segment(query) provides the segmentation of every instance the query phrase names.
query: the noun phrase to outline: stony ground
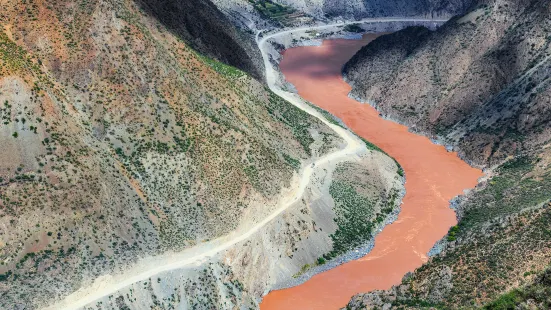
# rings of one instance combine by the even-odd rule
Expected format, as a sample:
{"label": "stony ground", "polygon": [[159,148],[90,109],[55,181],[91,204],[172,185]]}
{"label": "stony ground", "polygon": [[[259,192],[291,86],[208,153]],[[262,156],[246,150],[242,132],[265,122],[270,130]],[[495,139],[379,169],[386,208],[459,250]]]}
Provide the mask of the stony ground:
{"label": "stony ground", "polygon": [[0,54],[0,138],[3,146],[0,152],[0,278],[1,304],[3,308],[36,307],[65,295],[99,276],[125,267],[139,257],[190,247],[204,240],[225,234],[250,220],[255,213],[274,208],[280,192],[302,165],[339,147],[341,140],[321,122],[280,99],[246,73],[200,54],[132,1],[44,2],[46,1],[5,2],[1,13]]}

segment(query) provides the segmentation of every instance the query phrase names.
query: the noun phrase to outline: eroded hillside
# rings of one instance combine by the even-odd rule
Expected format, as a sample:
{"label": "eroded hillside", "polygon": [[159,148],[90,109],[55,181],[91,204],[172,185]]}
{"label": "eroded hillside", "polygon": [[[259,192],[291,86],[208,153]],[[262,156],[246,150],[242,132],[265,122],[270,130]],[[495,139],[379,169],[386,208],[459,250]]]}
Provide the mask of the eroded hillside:
{"label": "eroded hillside", "polygon": [[410,309],[431,308],[543,309],[549,308],[547,272],[551,256],[550,212],[551,186],[550,120],[551,44],[551,6],[548,1],[531,0],[527,1],[482,1],[465,15],[453,19],[435,32],[416,27],[381,37],[355,55],[344,69],[347,79],[353,86],[352,95],[375,106],[386,116],[412,126],[416,130],[437,137],[458,148],[465,158],[488,168],[489,178],[464,198],[452,203],[458,214],[459,224],[451,228],[447,236],[433,248],[429,262],[403,278],[402,283],[389,290],[358,294],[348,304],[347,309],[402,308]]}
{"label": "eroded hillside", "polygon": [[0,134],[2,145],[0,152],[0,287],[2,308],[36,307],[52,302],[103,274],[122,269],[142,256],[156,255],[169,250],[179,250],[226,233],[273,209],[282,188],[287,186],[301,164],[337,148],[342,140],[318,120],[271,93],[266,87],[243,72],[197,53],[132,1],[34,1],[10,1],[2,3],[0,43]]}

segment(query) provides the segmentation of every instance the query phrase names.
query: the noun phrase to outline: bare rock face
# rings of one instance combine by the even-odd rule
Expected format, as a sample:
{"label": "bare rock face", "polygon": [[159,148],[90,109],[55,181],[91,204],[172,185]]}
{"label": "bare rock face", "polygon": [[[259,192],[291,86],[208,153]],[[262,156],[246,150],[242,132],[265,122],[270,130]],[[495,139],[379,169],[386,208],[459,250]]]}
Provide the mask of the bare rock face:
{"label": "bare rock face", "polygon": [[344,73],[353,88],[352,95],[375,106],[384,114],[408,125],[421,132],[443,138],[451,144],[458,146],[467,158],[477,163],[498,162],[511,155],[525,152],[545,143],[550,130],[551,111],[549,107],[550,91],[548,75],[551,65],[551,50],[548,43],[550,5],[545,1],[480,1],[466,15],[455,18],[433,33],[420,28],[412,28],[379,38],[356,54],[345,66]]}
{"label": "bare rock face", "polygon": [[448,17],[465,12],[474,1],[470,0],[453,1],[447,0],[421,0],[407,1],[393,0],[389,1],[383,0],[313,0],[278,0],[274,2],[285,4],[314,16],[329,18],[348,18],[359,19],[369,17],[396,16],[417,16],[440,17]]}
{"label": "bare rock face", "polygon": [[428,301],[433,303],[437,303],[443,301],[445,297],[450,291],[453,288],[452,279],[453,276],[452,269],[448,266],[443,265],[437,273],[434,273],[433,277],[424,278],[423,281],[418,284],[420,290],[428,292],[422,297]]}
{"label": "bare rock face", "polygon": [[421,299],[426,302],[435,304],[441,302],[453,287],[452,281],[452,269],[447,266],[443,266],[440,270],[429,277],[424,278],[420,281],[415,281],[415,273],[408,273],[404,278],[401,285],[397,285],[386,291],[379,290],[371,292],[355,295],[348,304],[347,309],[391,309],[394,304],[407,301],[412,297],[410,293],[411,291],[410,284],[415,283],[415,291],[424,292],[426,295],[416,295],[415,299]]}

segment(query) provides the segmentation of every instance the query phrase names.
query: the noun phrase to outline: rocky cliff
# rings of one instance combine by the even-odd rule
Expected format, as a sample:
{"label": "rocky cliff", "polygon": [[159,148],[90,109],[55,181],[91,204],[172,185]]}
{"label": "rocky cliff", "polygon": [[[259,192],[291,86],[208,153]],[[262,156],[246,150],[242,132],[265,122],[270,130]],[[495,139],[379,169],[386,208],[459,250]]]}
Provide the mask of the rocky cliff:
{"label": "rocky cliff", "polygon": [[369,17],[394,16],[415,16],[440,17],[448,17],[465,12],[474,1],[470,0],[451,1],[449,0],[416,0],[412,1],[390,0],[319,0],[315,1],[295,0],[277,0],[276,2],[285,4],[294,7],[307,13],[316,16],[330,18],[348,18],[359,19]]}

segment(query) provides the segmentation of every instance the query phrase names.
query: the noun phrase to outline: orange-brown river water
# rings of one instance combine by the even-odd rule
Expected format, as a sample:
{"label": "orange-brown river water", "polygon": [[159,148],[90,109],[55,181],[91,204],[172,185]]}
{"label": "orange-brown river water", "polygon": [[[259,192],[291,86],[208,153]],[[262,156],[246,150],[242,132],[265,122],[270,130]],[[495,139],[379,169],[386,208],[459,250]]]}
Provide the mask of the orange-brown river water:
{"label": "orange-brown river water", "polygon": [[374,39],[376,35],[365,35],[363,40],[348,40],[340,39],[324,41],[322,46],[297,47],[285,51],[280,67],[286,79],[295,86],[303,98],[339,117],[354,132],[378,146],[399,162],[405,171],[406,179],[406,192],[398,219],[376,236],[374,249],[362,258],[342,265],[314,276],[308,281],[295,287],[270,292],[261,302],[261,310],[313,309],[317,310],[328,309],[334,310],[345,306],[353,294],[379,289],[387,289],[400,282],[404,274],[415,269],[428,260],[426,254],[437,240],[443,237],[451,226],[456,224],[455,212],[449,208],[449,200],[477,184],[477,179],[483,175],[480,170],[471,167],[459,158],[456,153],[449,152],[442,146],[433,144],[428,138],[408,132],[407,127],[380,118],[377,111],[369,105],[360,103],[347,96],[351,88],[341,77],[341,66],[364,45]]}

